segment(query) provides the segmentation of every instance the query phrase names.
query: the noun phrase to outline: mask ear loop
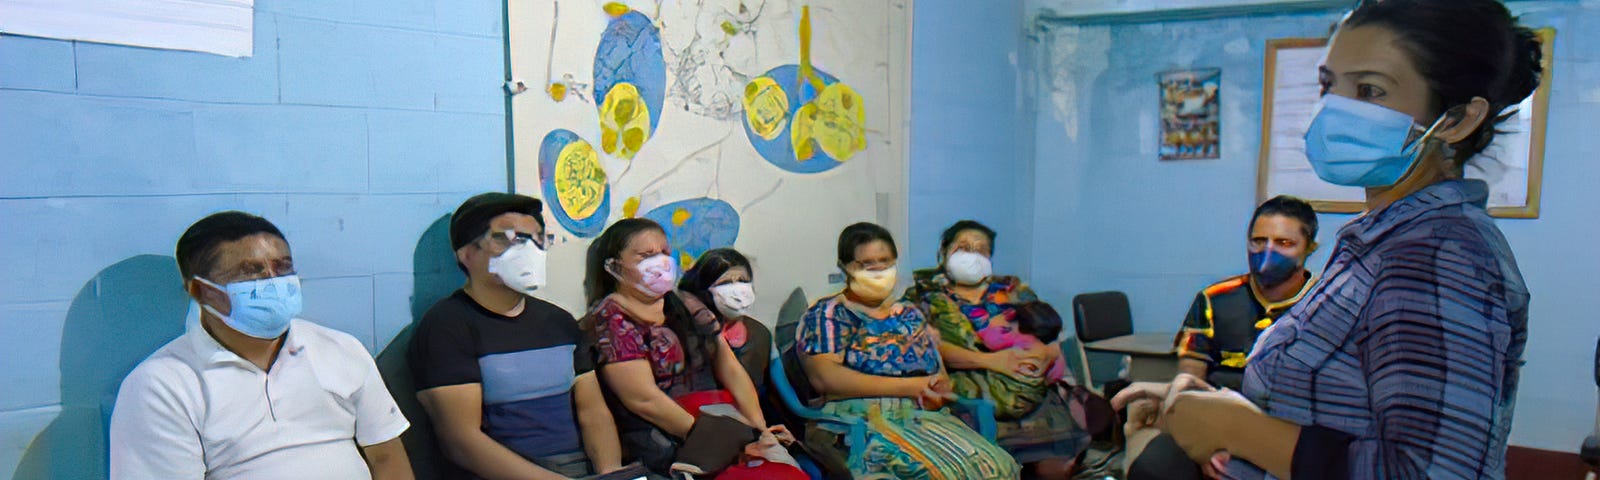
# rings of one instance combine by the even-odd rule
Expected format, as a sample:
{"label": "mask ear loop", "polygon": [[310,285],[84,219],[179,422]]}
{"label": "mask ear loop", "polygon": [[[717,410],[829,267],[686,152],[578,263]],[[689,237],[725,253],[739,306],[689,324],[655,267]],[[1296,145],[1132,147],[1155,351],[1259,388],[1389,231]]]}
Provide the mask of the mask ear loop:
{"label": "mask ear loop", "polygon": [[616,267],[617,263],[615,259],[607,259],[604,261],[603,268],[606,272],[618,280],[622,280],[622,276]]}
{"label": "mask ear loop", "polygon": [[1412,146],[1419,149],[1424,148],[1423,144],[1429,140],[1433,139],[1433,135],[1443,126],[1446,120],[1458,115],[1453,114],[1461,107],[1453,107],[1448,109],[1427,128],[1423,130],[1422,134],[1415,140],[1411,142]]}
{"label": "mask ear loop", "polygon": [[[1414,158],[1405,172],[1399,178],[1394,184],[1398,184],[1411,176],[1421,162],[1421,158],[1423,151],[1426,147],[1426,142],[1432,139],[1434,134],[1444,123],[1445,120],[1451,118],[1451,113],[1455,111],[1457,107],[1453,107],[1448,109],[1427,128],[1423,132],[1417,139],[1411,142],[1407,149]],[[1443,145],[1444,148],[1452,148],[1447,145]],[[1415,132],[1415,126],[1413,126],[1413,132]],[[1393,186],[1393,184],[1387,186]]]}

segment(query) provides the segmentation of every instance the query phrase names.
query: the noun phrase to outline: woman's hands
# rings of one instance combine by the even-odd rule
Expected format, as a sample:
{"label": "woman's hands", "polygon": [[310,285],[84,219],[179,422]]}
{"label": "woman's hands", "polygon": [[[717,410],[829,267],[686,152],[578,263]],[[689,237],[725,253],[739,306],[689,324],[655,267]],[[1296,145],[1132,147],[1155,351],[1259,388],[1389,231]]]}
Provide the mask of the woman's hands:
{"label": "woman's hands", "polygon": [[1252,415],[1263,415],[1261,410],[1237,392],[1225,390],[1179,392],[1174,395],[1160,417],[1161,428],[1170,435],[1185,450],[1189,457],[1198,463],[1207,464],[1215,454],[1226,450],[1225,442],[1241,417]]}
{"label": "woman's hands", "polygon": [[1189,391],[1197,390],[1202,391],[1215,391],[1214,387],[1198,377],[1185,373],[1179,373],[1172,382],[1163,383],[1159,382],[1136,382],[1125,388],[1112,398],[1111,402],[1115,410],[1122,410],[1138,399],[1150,399],[1160,402],[1160,409],[1155,413],[1159,414],[1170,409],[1178,394]]}
{"label": "woman's hands", "polygon": [[927,377],[926,384],[916,396],[919,403],[924,409],[933,410],[940,408],[949,402],[954,401],[958,398],[953,392],[953,386],[947,374],[940,372],[939,374]]}
{"label": "woman's hands", "polygon": [[1025,350],[1009,348],[1000,351],[985,354],[985,368],[996,373],[1014,376],[1037,376],[1042,375],[1042,365],[1048,364],[1044,361],[1045,352],[1034,350]]}

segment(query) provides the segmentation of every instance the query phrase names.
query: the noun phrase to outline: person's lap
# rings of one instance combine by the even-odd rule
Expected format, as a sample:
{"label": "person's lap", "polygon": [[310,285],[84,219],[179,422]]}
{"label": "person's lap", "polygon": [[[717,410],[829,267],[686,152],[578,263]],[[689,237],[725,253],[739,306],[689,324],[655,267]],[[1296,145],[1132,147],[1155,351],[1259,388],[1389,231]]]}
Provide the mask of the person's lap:
{"label": "person's lap", "polygon": [[[824,406],[824,412],[834,415],[868,419],[868,438],[859,458],[847,458],[846,462],[852,464],[851,473],[858,478],[875,475],[889,475],[895,478],[931,478],[933,471],[946,478],[1016,478],[1021,467],[1000,447],[986,440],[954,416],[947,412],[920,410],[912,400],[892,398],[836,400]],[[819,445],[813,442],[812,447],[848,448],[839,444]],[[839,435],[814,435],[820,439],[839,439]],[[809,441],[817,429],[811,428],[807,436]]]}
{"label": "person's lap", "polygon": [[1142,449],[1137,452],[1137,457],[1130,462],[1125,478],[1129,480],[1199,480],[1204,478],[1201,467],[1190,459],[1185,452],[1170,435],[1160,434],[1149,439]]}
{"label": "person's lap", "polygon": [[1015,420],[997,421],[998,433],[997,437],[999,445],[1012,454],[1017,462],[1026,464],[1053,459],[1071,460],[1087,449],[1090,439],[1089,434],[1074,420],[1066,402],[1059,394],[1048,392],[1043,397],[1043,401],[1031,412]]}

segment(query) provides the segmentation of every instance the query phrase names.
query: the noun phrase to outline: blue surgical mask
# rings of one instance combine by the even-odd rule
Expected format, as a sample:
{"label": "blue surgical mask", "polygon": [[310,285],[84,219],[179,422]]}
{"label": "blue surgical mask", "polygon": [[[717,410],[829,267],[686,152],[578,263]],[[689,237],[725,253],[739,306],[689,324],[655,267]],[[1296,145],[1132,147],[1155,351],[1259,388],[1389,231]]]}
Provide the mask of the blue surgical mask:
{"label": "blue surgical mask", "polygon": [[1250,273],[1256,277],[1257,283],[1264,287],[1275,287],[1284,283],[1300,270],[1301,266],[1298,260],[1280,253],[1270,248],[1258,252],[1249,253]]}
{"label": "blue surgical mask", "polygon": [[291,319],[301,312],[302,306],[301,288],[299,276],[291,274],[277,277],[232,283],[222,286],[197,276],[196,280],[224,292],[230,300],[230,315],[222,315],[210,305],[202,305],[205,310],[220,319],[230,328],[250,337],[261,339],[275,339],[287,332]]}
{"label": "blue surgical mask", "polygon": [[[1336,185],[1358,187],[1385,187],[1399,182],[1418,160],[1424,145],[1445,117],[1441,116],[1432,127],[1425,129],[1415,123],[1410,115],[1375,104],[1331,94],[1323,96],[1315,109],[1313,119],[1305,135],[1305,152],[1316,174],[1323,180]],[[1411,142],[1415,132],[1421,132],[1421,136]]]}

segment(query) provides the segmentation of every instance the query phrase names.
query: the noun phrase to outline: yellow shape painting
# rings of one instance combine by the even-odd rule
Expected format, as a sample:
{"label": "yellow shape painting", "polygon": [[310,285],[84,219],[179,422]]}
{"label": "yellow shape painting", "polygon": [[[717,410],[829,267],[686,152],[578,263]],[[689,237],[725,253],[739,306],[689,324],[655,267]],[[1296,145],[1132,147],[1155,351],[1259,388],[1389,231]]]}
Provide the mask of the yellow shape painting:
{"label": "yellow shape painting", "polygon": [[866,147],[864,103],[860,95],[847,85],[839,82],[825,87],[816,98],[801,107],[796,113],[791,138],[797,159],[803,161],[815,157],[815,149],[819,148],[836,161],[844,162]]}
{"label": "yellow shape painting", "polygon": [[650,135],[650,123],[649,108],[633,83],[621,82],[614,85],[606,95],[600,113],[600,120],[602,132],[602,148],[606,153],[630,160],[634,157]]}
{"label": "yellow shape painting", "polygon": [[577,140],[563,147],[557,159],[554,183],[557,195],[562,207],[573,220],[587,219],[595,213],[605,197],[607,186],[607,176],[599,160],[597,153],[587,141]]}
{"label": "yellow shape painting", "polygon": [[672,221],[672,226],[677,227],[683,226],[691,217],[691,214],[687,209],[679,208],[673,211],[671,219]]}
{"label": "yellow shape painting", "polygon": [[743,103],[748,125],[752,131],[765,140],[773,140],[782,132],[788,121],[789,104],[787,96],[782,87],[770,77],[760,76],[748,83],[744,90]]}
{"label": "yellow shape painting", "polygon": [[609,15],[613,17],[619,17],[631,11],[630,7],[624,4],[616,2],[608,2],[603,6],[603,10]]}
{"label": "yellow shape painting", "polygon": [[625,200],[623,207],[623,218],[633,218],[636,216],[640,203],[640,198],[636,196],[634,197],[630,197]]}

